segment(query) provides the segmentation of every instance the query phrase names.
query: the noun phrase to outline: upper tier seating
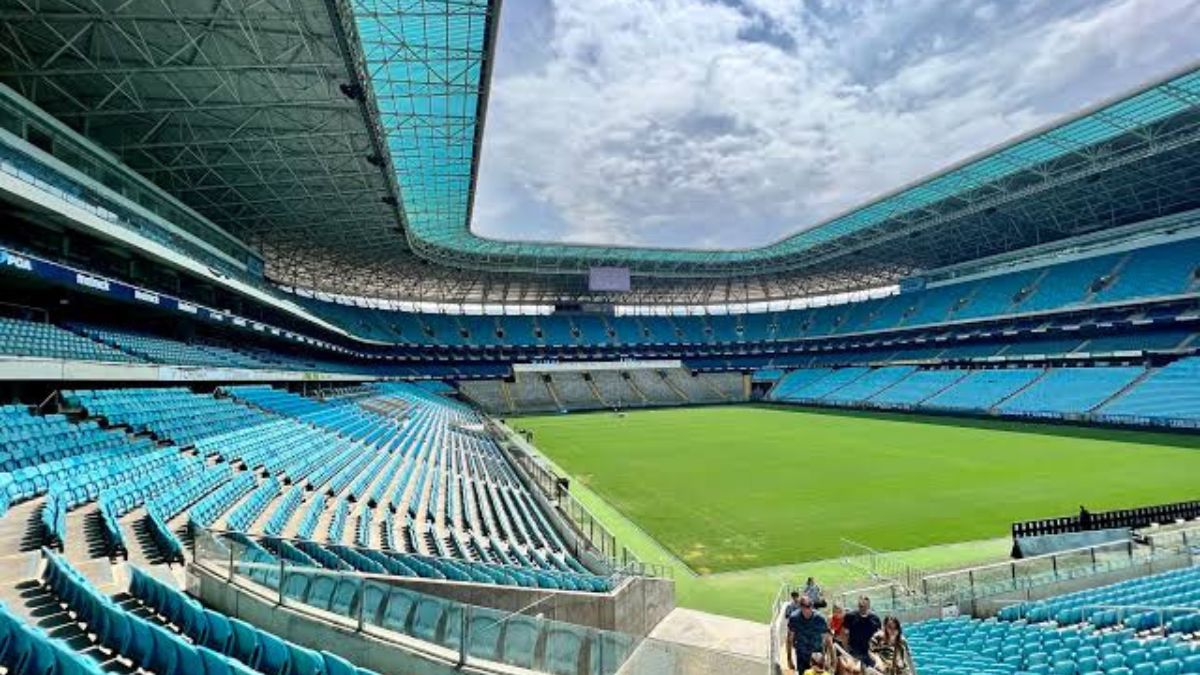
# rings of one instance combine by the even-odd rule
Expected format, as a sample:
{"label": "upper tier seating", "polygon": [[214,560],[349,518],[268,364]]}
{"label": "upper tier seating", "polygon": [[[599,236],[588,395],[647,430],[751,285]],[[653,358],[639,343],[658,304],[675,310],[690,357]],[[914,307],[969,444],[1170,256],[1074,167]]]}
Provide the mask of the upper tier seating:
{"label": "upper tier seating", "polygon": [[0,354],[20,356],[128,363],[144,362],[139,358],[50,324],[0,317]]}
{"label": "upper tier seating", "polygon": [[[743,315],[681,316],[606,316],[574,313],[532,317],[492,316],[499,328],[494,330],[478,317],[451,317],[355,307],[302,298],[300,302],[365,337],[415,343],[482,346],[714,344],[736,344],[835,336],[936,325],[951,321],[992,319],[1020,313],[1039,312],[1192,293],[1200,289],[1196,262],[1200,257],[1200,239],[1190,239],[1121,252],[1037,262],[1040,266],[939,283],[920,291],[866,301],[804,309]],[[400,330],[400,323],[437,323],[436,338],[425,331]],[[471,339],[459,337],[464,330]]]}
{"label": "upper tier seating", "polygon": [[77,331],[95,340],[154,363],[219,367],[264,368],[265,364],[253,358],[230,349],[197,343],[191,343],[145,334],[101,328],[83,325],[72,326]]}
{"label": "upper tier seating", "polygon": [[1168,296],[1181,294],[1194,289],[1197,281],[1196,273],[1200,259],[1200,240],[1188,240],[1175,245],[1155,247],[1154,256],[1138,252],[1131,255],[1112,282],[1095,294],[1094,301],[1099,302],[1110,302],[1150,296]]}
{"label": "upper tier seating", "polygon": [[1056,309],[1081,303],[1091,295],[1091,285],[1098,280],[1112,273],[1123,255],[1115,254],[1071,261],[1050,267],[1037,284],[1036,289],[1031,295],[1016,306],[1018,312],[1044,311]]}

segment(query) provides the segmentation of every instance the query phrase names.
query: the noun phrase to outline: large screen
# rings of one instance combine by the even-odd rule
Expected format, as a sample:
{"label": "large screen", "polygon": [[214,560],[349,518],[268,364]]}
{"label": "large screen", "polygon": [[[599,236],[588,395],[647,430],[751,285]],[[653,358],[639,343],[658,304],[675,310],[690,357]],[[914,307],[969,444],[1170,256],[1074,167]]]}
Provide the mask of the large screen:
{"label": "large screen", "polygon": [[592,267],[589,273],[589,291],[604,291],[627,292],[631,287],[629,267]]}

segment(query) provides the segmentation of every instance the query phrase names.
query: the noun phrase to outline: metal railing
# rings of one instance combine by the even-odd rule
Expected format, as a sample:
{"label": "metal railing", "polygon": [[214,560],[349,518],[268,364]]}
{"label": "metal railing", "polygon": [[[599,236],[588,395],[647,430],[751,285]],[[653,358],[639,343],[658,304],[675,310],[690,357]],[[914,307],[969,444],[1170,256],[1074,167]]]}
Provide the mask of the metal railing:
{"label": "metal railing", "polygon": [[404,587],[387,575],[336,571],[293,564],[207,530],[199,530],[195,547],[195,565],[222,580],[302,615],[384,641],[419,658],[467,665],[484,672],[511,672],[511,667],[573,675],[718,675],[756,671],[762,667],[761,660],[744,655],[671,642],[546,618],[567,614],[588,600],[579,593],[548,592],[514,612],[473,605]]}
{"label": "metal railing", "polygon": [[925,576],[925,572],[906,563],[892,553],[877,550],[869,546],[842,537],[840,541],[841,553],[840,558],[843,564],[863,572],[873,579],[890,582],[894,586],[898,585],[910,593],[916,588],[921,579]]}
{"label": "metal railing", "polygon": [[510,428],[489,421],[490,428],[499,441],[498,445],[504,453],[569,523],[574,529],[590,546],[595,554],[609,564],[613,569],[641,576],[673,577],[673,569],[668,565],[645,562],[617,538],[615,534],[565,487],[568,483],[565,477],[559,475],[536,455],[531,445]]}

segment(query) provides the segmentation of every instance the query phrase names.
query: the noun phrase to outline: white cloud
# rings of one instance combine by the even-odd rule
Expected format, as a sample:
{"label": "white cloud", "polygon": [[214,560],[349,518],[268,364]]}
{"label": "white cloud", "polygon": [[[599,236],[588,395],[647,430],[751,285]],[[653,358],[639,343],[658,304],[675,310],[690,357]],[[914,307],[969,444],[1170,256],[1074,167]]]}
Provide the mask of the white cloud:
{"label": "white cloud", "polygon": [[474,227],[480,234],[505,238],[714,248],[761,245],[816,223],[1031,128],[1171,70],[1200,56],[1194,34],[1200,26],[1200,4],[1140,0],[946,3],[929,0],[822,1],[773,0],[570,0],[506,3],[488,117]]}

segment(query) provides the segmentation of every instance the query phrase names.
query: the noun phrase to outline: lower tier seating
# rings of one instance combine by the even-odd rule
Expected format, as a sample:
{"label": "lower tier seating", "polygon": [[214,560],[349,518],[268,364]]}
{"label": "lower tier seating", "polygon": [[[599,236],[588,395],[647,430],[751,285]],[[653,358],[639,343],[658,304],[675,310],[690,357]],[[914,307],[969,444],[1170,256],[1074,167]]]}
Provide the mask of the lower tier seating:
{"label": "lower tier seating", "polygon": [[1185,426],[1200,426],[1200,357],[1184,357],[1161,366],[1145,365],[1084,365],[1076,366],[967,368],[899,366],[828,368],[804,368],[791,371],[775,384],[766,398],[780,402],[883,408],[955,410],[1023,417],[1089,417],[1098,421]]}
{"label": "lower tier seating", "polygon": [[1095,673],[1118,675],[1175,675],[1200,673],[1200,643],[1195,640],[1200,629],[1200,568],[1190,567],[1004,608],[993,618],[982,620],[964,617],[915,623],[906,632],[920,675],[965,675],[979,673],[1022,675],[1033,673],[1053,675],[1089,675]]}

